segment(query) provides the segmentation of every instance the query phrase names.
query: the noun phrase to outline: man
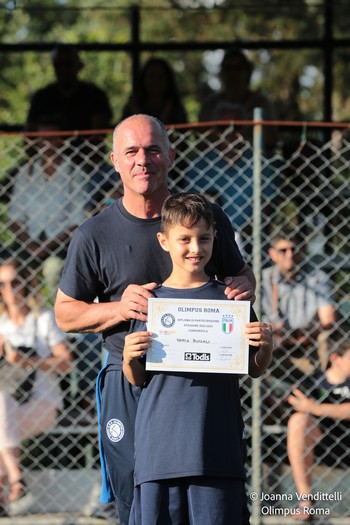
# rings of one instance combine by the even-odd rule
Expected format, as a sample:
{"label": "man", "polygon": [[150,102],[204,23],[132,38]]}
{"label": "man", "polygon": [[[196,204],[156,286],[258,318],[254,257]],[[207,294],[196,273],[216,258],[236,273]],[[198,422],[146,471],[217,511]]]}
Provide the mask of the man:
{"label": "man", "polygon": [[[243,139],[245,126],[234,124],[234,126],[213,126],[209,139],[210,147],[205,146],[198,157],[193,159],[189,168],[185,173],[185,182],[191,190],[197,191],[212,192],[214,187],[225,212],[231,221],[236,233],[236,240],[242,253],[248,258],[252,253],[252,233],[254,173],[254,165],[253,150],[248,142]],[[264,204],[262,211],[262,221],[263,225],[269,224],[274,197],[281,182],[279,175],[279,164],[275,160],[267,165],[263,161],[262,174],[262,200]],[[243,106],[226,102],[218,102],[210,116],[210,121],[242,121],[246,119]]]}
{"label": "man", "polygon": [[[221,82],[221,90],[210,95],[204,101],[201,107],[198,118],[199,122],[204,122],[212,120],[213,111],[218,103],[223,102],[239,105],[243,108],[247,120],[253,120],[254,108],[258,107],[263,109],[263,116],[264,120],[277,120],[277,113],[274,105],[270,99],[263,93],[259,90],[252,90],[250,86],[253,72],[254,66],[244,51],[237,48],[231,48],[226,50],[220,68],[219,78]],[[273,150],[276,144],[278,138],[277,133],[277,127],[267,125],[264,129],[264,141],[266,150]],[[252,141],[252,127],[248,126],[242,129],[242,134],[246,140]]]}
{"label": "man", "polygon": [[[57,321],[62,330],[77,332],[102,332],[104,345],[108,353],[107,367],[100,374],[101,399],[100,416],[100,428],[102,468],[106,463],[110,485],[103,486],[102,500],[110,501],[113,493],[117,503],[121,524],[127,525],[133,493],[133,460],[134,420],[140,389],[129,384],[122,373],[122,356],[125,337],[132,319],[143,321],[147,320],[147,302],[157,284],[163,282],[172,269],[169,255],[161,249],[156,236],[160,228],[160,217],[162,204],[170,192],[167,185],[168,174],[173,164],[175,153],[170,144],[166,129],[160,121],[147,115],[134,115],[121,122],[114,131],[111,160],[123,183],[124,196],[104,211],[87,221],[78,229],[71,242],[55,305]],[[232,274],[237,277],[226,279],[228,298],[253,300],[255,280],[251,271],[244,263],[237,248],[230,222],[218,206],[214,206],[217,234],[214,253],[207,268],[208,273],[223,278]]]}
{"label": "man", "polygon": [[79,74],[83,66],[76,47],[70,44],[59,44],[52,50],[52,63],[55,71],[56,81],[37,91],[32,98],[27,118],[26,130],[36,132],[38,121],[42,116],[55,113],[59,114],[63,120],[65,130],[89,130],[106,129],[110,127],[112,113],[107,96],[101,89],[92,83],[86,82],[79,79]]}
{"label": "man", "polygon": [[50,295],[55,297],[68,246],[72,233],[85,218],[84,209],[90,199],[86,185],[86,175],[66,154],[68,146],[62,137],[56,133],[62,130],[62,123],[58,115],[47,115],[47,118],[40,118],[37,123],[38,129],[43,134],[36,141],[37,153],[28,161],[19,166],[15,178],[8,212],[9,228],[15,235],[16,239],[12,248],[24,265],[32,267],[34,271],[41,269]]}
{"label": "man", "polygon": [[305,261],[302,240],[292,228],[287,227],[272,235],[269,255],[274,264],[262,271],[262,306],[264,315],[273,325],[276,346],[275,355],[275,366],[272,370],[271,384],[278,399],[284,398],[291,385],[313,371],[319,358],[317,351],[319,336],[334,325],[336,318],[336,313],[334,303],[332,299],[332,289],[328,276],[321,270],[314,268]]}

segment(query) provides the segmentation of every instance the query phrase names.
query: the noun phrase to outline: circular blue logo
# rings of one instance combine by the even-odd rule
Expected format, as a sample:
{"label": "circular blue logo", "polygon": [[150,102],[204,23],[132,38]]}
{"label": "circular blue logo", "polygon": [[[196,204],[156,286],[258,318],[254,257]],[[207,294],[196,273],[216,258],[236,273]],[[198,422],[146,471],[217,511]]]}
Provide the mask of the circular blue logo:
{"label": "circular blue logo", "polygon": [[165,313],[161,318],[161,323],[164,327],[168,328],[172,327],[175,323],[175,317],[170,313]]}

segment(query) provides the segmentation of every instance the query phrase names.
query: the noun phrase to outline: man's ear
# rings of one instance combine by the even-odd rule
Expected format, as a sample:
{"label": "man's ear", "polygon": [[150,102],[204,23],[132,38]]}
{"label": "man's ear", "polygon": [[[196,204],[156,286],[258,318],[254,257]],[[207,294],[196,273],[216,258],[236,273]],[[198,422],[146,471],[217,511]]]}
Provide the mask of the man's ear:
{"label": "man's ear", "polygon": [[175,149],[174,148],[170,148],[169,155],[169,169],[171,169],[173,165],[175,159],[176,153]]}
{"label": "man's ear", "polygon": [[168,246],[167,239],[163,232],[158,232],[157,235],[158,240],[163,250],[168,252],[169,251]]}
{"label": "man's ear", "polygon": [[276,262],[276,253],[274,248],[272,247],[271,246],[268,250],[269,255],[271,259],[275,264]]}
{"label": "man's ear", "polygon": [[117,155],[115,154],[113,150],[112,150],[110,154],[110,158],[113,165],[116,171],[119,173],[119,167],[117,159]]}

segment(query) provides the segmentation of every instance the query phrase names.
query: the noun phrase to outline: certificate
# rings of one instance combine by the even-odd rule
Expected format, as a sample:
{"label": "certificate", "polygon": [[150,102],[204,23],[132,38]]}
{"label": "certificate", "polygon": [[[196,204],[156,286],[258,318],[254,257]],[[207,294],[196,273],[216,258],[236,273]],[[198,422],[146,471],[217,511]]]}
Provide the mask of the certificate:
{"label": "certificate", "polygon": [[244,333],[244,327],[250,318],[250,302],[246,301],[216,300],[169,299],[152,298],[148,299],[148,315],[147,328],[152,334],[152,343],[147,353],[146,362],[146,370],[159,371],[197,372],[243,374],[248,373],[249,346]]}

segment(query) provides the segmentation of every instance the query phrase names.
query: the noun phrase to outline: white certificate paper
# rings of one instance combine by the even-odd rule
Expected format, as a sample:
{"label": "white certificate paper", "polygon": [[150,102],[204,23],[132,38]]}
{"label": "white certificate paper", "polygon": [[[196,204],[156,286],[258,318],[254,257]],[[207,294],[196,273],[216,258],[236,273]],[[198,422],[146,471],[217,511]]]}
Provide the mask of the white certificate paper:
{"label": "white certificate paper", "polygon": [[250,319],[250,302],[246,301],[216,300],[169,299],[151,298],[148,302],[148,313],[147,330],[152,332],[152,344],[147,353],[146,364],[146,369],[156,371],[201,372],[243,374],[248,373],[249,346],[244,333],[244,326]]}

